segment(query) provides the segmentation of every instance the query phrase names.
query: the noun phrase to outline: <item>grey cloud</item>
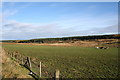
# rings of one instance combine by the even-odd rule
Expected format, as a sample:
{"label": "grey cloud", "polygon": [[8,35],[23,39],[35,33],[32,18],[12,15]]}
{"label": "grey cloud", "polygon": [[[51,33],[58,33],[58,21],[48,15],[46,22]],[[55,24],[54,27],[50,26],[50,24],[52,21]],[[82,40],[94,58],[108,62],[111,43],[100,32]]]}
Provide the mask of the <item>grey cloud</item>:
{"label": "grey cloud", "polygon": [[[80,30],[75,27],[69,27],[67,28],[62,26],[62,27],[58,24],[46,24],[42,25],[44,24],[39,25],[27,23],[23,23],[15,21],[8,21],[5,25],[4,23],[3,30],[3,39],[30,39],[34,38],[49,37],[56,37],[71,36],[80,36],[94,34],[92,35],[97,34],[103,34],[110,33],[114,33],[118,32],[118,26],[116,25],[106,27],[102,28],[97,28],[82,30],[82,29]],[[82,26],[84,27],[84,25],[79,25]]]}
{"label": "grey cloud", "polygon": [[51,24],[41,25],[37,25],[26,23],[14,22],[10,22],[6,24],[3,26],[3,34],[4,32],[3,36],[4,40],[5,38],[14,39],[21,39],[19,38],[23,39],[27,38],[25,39],[30,38],[41,37],[48,36],[54,33],[54,32],[58,33],[57,32],[59,28],[57,25],[58,24]]}
{"label": "grey cloud", "polygon": [[95,33],[118,33],[118,25],[111,25],[113,26],[108,26],[104,28],[99,28],[95,30]]}
{"label": "grey cloud", "polygon": [[104,34],[110,33],[114,34],[118,33],[118,26],[116,25],[111,25],[113,26],[109,26],[104,28],[95,28],[88,30],[78,30],[80,31],[69,30],[66,32],[67,31],[60,32],[62,33],[57,35],[62,36],[80,36],[91,35]]}

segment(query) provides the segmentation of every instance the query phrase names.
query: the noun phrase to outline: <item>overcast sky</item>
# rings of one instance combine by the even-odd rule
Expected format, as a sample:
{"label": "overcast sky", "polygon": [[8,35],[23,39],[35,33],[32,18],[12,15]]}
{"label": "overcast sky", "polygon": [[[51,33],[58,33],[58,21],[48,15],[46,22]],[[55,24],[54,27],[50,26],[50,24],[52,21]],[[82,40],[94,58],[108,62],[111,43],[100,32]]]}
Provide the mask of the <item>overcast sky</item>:
{"label": "overcast sky", "polygon": [[100,35],[109,34],[114,34],[118,33],[118,3],[116,2],[95,2],[84,2],[86,3],[80,2],[4,2],[2,8],[3,9],[2,12],[3,21],[2,32],[3,38],[4,40],[23,39],[45,38],[57,37],[76,36],[96,35],[102,34]]}

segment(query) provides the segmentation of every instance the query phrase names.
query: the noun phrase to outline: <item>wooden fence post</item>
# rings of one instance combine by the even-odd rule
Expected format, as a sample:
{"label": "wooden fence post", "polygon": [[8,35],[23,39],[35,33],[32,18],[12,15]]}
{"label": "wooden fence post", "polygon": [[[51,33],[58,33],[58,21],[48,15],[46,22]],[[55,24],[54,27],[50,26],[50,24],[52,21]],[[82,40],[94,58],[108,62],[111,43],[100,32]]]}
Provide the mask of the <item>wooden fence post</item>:
{"label": "wooden fence post", "polygon": [[29,60],[29,66],[31,70],[32,68],[30,57],[28,58]]}
{"label": "wooden fence post", "polygon": [[22,64],[24,64],[24,58],[22,58]]}
{"label": "wooden fence post", "polygon": [[11,59],[13,57],[13,53],[11,53]]}
{"label": "wooden fence post", "polygon": [[10,55],[11,59],[12,57],[12,52]]}
{"label": "wooden fence post", "polygon": [[20,63],[21,55],[18,54],[18,63]]}
{"label": "wooden fence post", "polygon": [[16,53],[16,62],[18,62],[18,55]]}
{"label": "wooden fence post", "polygon": [[16,53],[16,62],[18,62],[17,56],[18,57]]}
{"label": "wooden fence post", "polygon": [[40,78],[41,76],[41,60],[40,63],[40,67],[39,65],[40,71]]}
{"label": "wooden fence post", "polygon": [[57,69],[55,73],[55,80],[59,80],[60,71]]}
{"label": "wooden fence post", "polygon": [[15,53],[13,51],[13,58],[15,58]]}

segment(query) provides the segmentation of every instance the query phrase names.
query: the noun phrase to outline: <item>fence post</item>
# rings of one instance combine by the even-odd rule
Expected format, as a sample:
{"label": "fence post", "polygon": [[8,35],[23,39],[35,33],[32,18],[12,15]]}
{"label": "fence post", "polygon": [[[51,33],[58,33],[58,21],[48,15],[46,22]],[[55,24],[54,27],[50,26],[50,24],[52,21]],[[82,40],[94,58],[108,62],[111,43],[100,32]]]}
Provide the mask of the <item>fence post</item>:
{"label": "fence post", "polygon": [[16,59],[18,64],[18,54],[16,54]]}
{"label": "fence post", "polygon": [[57,69],[55,73],[55,80],[59,80],[60,71]]}
{"label": "fence post", "polygon": [[14,51],[12,57],[15,58]]}
{"label": "fence post", "polygon": [[31,70],[32,68],[30,57],[28,58],[29,60],[29,66]]}
{"label": "fence post", "polygon": [[22,64],[24,64],[24,58],[22,58]]}
{"label": "fence post", "polygon": [[41,60],[40,63],[40,67],[39,65],[40,71],[40,78],[41,76]]}
{"label": "fence post", "polygon": [[11,59],[12,57],[12,52],[10,55]]}
{"label": "fence post", "polygon": [[18,57],[16,53],[16,62],[18,62],[17,56]]}

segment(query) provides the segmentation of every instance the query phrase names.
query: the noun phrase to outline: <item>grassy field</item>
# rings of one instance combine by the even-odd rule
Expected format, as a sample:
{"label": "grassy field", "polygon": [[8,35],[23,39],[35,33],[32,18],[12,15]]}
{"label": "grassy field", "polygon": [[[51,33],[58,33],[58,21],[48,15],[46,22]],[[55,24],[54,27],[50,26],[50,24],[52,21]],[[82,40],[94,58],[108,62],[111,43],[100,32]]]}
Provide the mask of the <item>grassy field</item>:
{"label": "grassy field", "polygon": [[18,51],[23,54],[27,56],[33,57],[37,58],[42,61],[42,63],[46,65],[49,72],[54,72],[56,68],[60,70],[60,76],[64,78],[116,78],[118,75],[118,48],[111,48],[104,50],[100,49],[96,49],[93,47],[86,48],[84,47],[71,47],[53,46],[45,46],[29,45],[11,44],[3,44],[3,47],[8,50],[11,51]]}

